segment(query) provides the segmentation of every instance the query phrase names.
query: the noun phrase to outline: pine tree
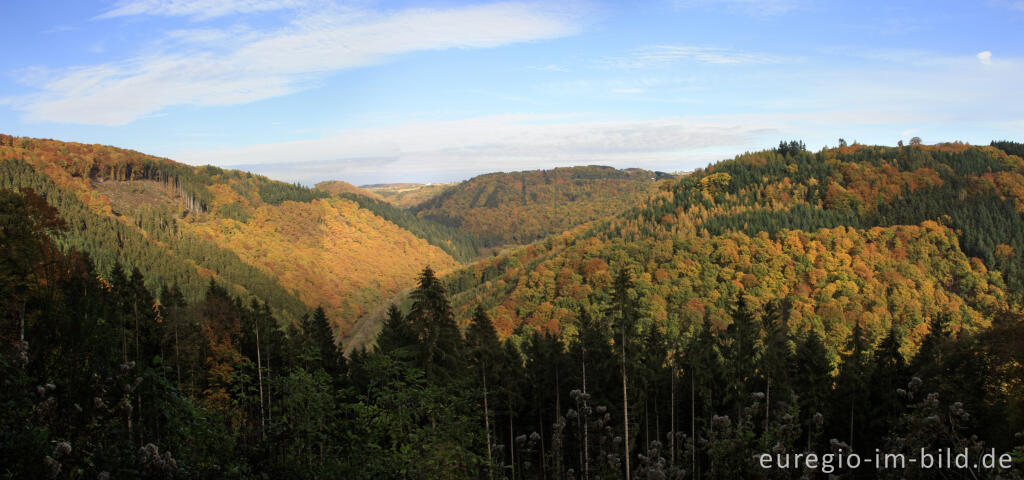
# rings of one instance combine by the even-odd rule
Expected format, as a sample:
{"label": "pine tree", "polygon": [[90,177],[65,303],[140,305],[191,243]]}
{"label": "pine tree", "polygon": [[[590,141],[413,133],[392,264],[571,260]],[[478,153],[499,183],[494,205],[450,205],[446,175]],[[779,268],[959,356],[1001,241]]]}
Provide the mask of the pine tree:
{"label": "pine tree", "polygon": [[392,304],[388,309],[383,327],[377,338],[377,347],[378,351],[388,354],[397,359],[408,359],[411,354],[410,349],[416,346],[417,340],[411,326],[406,317],[396,305]]}
{"label": "pine tree", "polygon": [[623,427],[624,431],[623,440],[625,453],[624,458],[625,478],[629,480],[631,475],[630,468],[630,449],[631,437],[629,431],[629,402],[627,369],[628,355],[632,353],[632,348],[627,348],[627,343],[632,341],[639,314],[635,300],[631,297],[629,292],[633,287],[632,281],[627,270],[623,268],[617,276],[613,287],[611,312],[618,335],[617,341],[619,348],[622,388]]}
{"label": "pine tree", "polygon": [[835,411],[833,418],[837,420],[842,418],[847,420],[839,424],[837,431],[846,431],[844,437],[848,439],[848,445],[852,448],[857,437],[858,427],[866,426],[868,413],[864,406],[868,398],[868,383],[870,374],[869,353],[868,349],[870,344],[861,326],[860,321],[856,321],[847,345],[847,352],[840,366],[836,389],[834,393],[836,397],[832,404]]}
{"label": "pine tree", "polygon": [[[706,321],[701,330],[688,342],[684,351],[684,363],[686,370],[684,388],[689,387],[690,407],[690,417],[689,434],[691,441],[696,442],[699,434],[708,428],[717,406],[723,403],[722,398],[727,388],[725,383],[728,377],[725,357],[722,353],[723,345],[713,326]],[[695,478],[700,478],[701,469],[704,465],[696,450],[691,450],[690,467]]]}
{"label": "pine tree", "polygon": [[878,444],[898,417],[903,401],[897,394],[897,389],[905,387],[909,379],[908,368],[905,360],[900,352],[901,339],[896,329],[893,325],[888,334],[879,344],[873,354],[871,371],[870,376],[868,401],[869,414],[868,437],[865,441],[869,444]]}
{"label": "pine tree", "polygon": [[303,325],[303,329],[310,339],[319,361],[318,366],[324,370],[330,377],[336,380],[344,373],[344,358],[334,338],[333,332],[322,307],[318,307]]}
{"label": "pine tree", "polygon": [[418,341],[416,357],[419,365],[425,370],[429,379],[451,379],[458,375],[463,357],[463,340],[454,320],[452,311],[445,289],[430,267],[426,267],[420,276],[418,287],[411,294],[413,302],[408,318],[414,334]]}
{"label": "pine tree", "polygon": [[766,332],[763,351],[759,369],[764,382],[766,399],[765,403],[766,411],[765,425],[767,425],[771,416],[772,401],[774,397],[787,402],[792,392],[792,387],[790,375],[794,358],[793,344],[789,336],[787,327],[781,315],[774,308],[769,310],[765,316]]}
{"label": "pine tree", "polygon": [[[579,386],[580,395],[595,398],[589,403],[603,404],[610,390],[615,388],[615,378],[614,351],[611,345],[611,332],[608,326],[591,316],[584,308],[578,313],[577,328],[578,333],[569,347],[571,362],[579,367],[573,369],[577,376],[575,385]],[[590,427],[585,415],[578,415],[580,431],[578,441],[580,445],[579,464],[583,479],[588,479],[593,468],[592,442]]]}
{"label": "pine tree", "polygon": [[[832,374],[833,366],[828,356],[828,352],[819,335],[812,330],[798,346],[796,351],[792,374],[793,386],[799,400],[798,404],[808,433],[814,430],[813,418],[817,415],[823,415],[829,413],[827,409],[830,396],[832,392]],[[813,442],[813,438],[808,437],[808,443]]]}
{"label": "pine tree", "polygon": [[466,347],[469,362],[477,371],[476,377],[480,379],[483,399],[485,438],[488,457],[488,478],[492,477],[491,465],[494,458],[492,448],[490,417],[488,398],[488,378],[494,380],[501,353],[501,345],[491,321],[482,307],[478,305],[466,334]]}
{"label": "pine tree", "polygon": [[753,317],[748,301],[742,297],[732,316],[733,321],[726,330],[726,335],[729,341],[727,358],[729,370],[729,375],[732,380],[728,402],[731,406],[729,412],[736,411],[736,418],[740,418],[740,409],[747,401],[751,392],[752,381],[755,377],[759,360],[757,348],[760,331],[758,324]]}

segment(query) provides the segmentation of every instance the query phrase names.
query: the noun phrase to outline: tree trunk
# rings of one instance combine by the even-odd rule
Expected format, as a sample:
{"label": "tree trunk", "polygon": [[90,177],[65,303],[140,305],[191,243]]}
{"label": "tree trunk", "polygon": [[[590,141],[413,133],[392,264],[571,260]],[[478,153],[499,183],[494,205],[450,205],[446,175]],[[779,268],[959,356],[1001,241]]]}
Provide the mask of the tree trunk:
{"label": "tree trunk", "polygon": [[675,466],[676,460],[675,458],[676,454],[676,443],[675,445],[676,437],[675,430],[676,426],[675,415],[675,396],[676,374],[676,369],[673,363],[672,370],[672,374],[670,388],[670,437],[671,459],[671,465]]}
{"label": "tree trunk", "polygon": [[[581,418],[583,425],[583,464],[584,480],[589,480],[589,453],[588,420],[581,416],[577,418]],[[585,396],[587,392],[586,383],[586,373],[585,352],[585,348],[581,349],[582,363],[582,381],[583,393]]]}
{"label": "tree trunk", "polygon": [[490,437],[489,416],[487,393],[486,370],[484,366],[481,370],[483,385],[483,402],[485,417],[485,434],[487,446],[488,460],[487,466],[488,470],[488,479],[493,478],[492,468],[493,456]]}
{"label": "tree trunk", "polygon": [[691,367],[690,377],[691,375],[691,442],[693,446],[691,450],[692,463],[691,478],[697,478],[697,460],[696,451],[697,441],[695,433],[695,425],[696,421],[695,412],[695,373],[693,368]]}
{"label": "tree trunk", "polygon": [[630,464],[629,441],[629,428],[628,405],[627,379],[626,372],[625,330],[624,323],[622,326],[622,342],[621,346],[622,360],[622,367],[621,371],[622,375],[623,407],[624,429],[624,437],[623,441],[625,449],[625,479],[630,480]]}
{"label": "tree trunk", "polygon": [[511,409],[510,407],[509,418],[509,438],[510,454],[512,479],[515,480],[516,477],[515,472],[516,471],[515,454],[514,430]]}
{"label": "tree trunk", "polygon": [[257,318],[255,322],[255,336],[257,352],[257,370],[259,385],[260,407],[260,416],[261,438],[265,437],[265,417],[264,394],[262,374],[262,369],[261,352],[259,334],[259,319]]}
{"label": "tree trunk", "polygon": [[180,351],[177,318],[175,318],[174,321],[175,322],[174,329],[175,353],[175,364],[177,376],[177,385],[180,389],[182,384],[181,380],[180,357]]}

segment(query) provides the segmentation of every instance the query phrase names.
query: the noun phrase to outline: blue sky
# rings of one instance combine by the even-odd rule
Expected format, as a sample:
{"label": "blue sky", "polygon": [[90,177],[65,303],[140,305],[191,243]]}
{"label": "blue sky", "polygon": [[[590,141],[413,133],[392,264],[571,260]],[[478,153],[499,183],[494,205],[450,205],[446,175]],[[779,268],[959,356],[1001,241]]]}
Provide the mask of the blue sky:
{"label": "blue sky", "polygon": [[670,0],[647,2],[399,2],[303,0],[73,0],[10,3],[0,18],[4,55],[0,57],[0,133],[121,146],[190,163],[239,168],[306,184],[329,178],[357,183],[454,181],[487,172],[592,164],[686,171],[746,151],[770,147],[782,139],[803,139],[813,150],[845,140],[888,145],[919,135],[926,143],[959,140],[977,144],[996,139],[1024,140],[1024,0],[963,1]]}

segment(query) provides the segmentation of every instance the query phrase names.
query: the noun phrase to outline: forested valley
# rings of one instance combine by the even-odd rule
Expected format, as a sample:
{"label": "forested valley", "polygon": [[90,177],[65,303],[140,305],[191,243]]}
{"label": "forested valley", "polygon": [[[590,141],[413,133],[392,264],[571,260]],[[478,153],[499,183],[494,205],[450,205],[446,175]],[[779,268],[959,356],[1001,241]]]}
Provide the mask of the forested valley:
{"label": "forested valley", "polygon": [[[114,150],[112,158],[80,152],[95,148],[4,137],[0,199],[0,319],[0,457],[2,478],[408,478],[551,479],[828,478],[1022,478],[1024,474],[1024,161],[1019,143],[914,145],[902,147],[840,146],[811,153],[798,141],[710,165],[683,178],[661,180],[616,210],[461,267],[462,251],[509,239],[507,230],[486,238],[459,222],[442,223],[445,196],[413,213],[368,197],[352,199],[217,169],[195,169]],[[325,243],[297,241],[337,216],[321,212],[348,208],[364,214],[367,236],[383,227],[411,239],[405,252],[426,252],[410,275],[414,287],[399,305],[363,287],[335,295],[377,299],[387,315],[377,339],[343,356],[333,315],[360,315],[339,299],[318,309],[302,280],[358,267],[340,260],[332,271],[312,261],[302,277],[277,275],[278,263],[311,254]],[[1013,459],[1010,468],[934,471],[918,469],[763,469],[754,456],[761,453],[936,453],[948,448],[978,457],[992,449]],[[230,247],[258,233],[296,248],[253,259]],[[132,199],[174,195],[172,222]],[[163,183],[135,190],[98,185],[137,177]],[[496,184],[479,194],[480,208],[495,208],[504,188]],[[77,160],[60,167],[51,157]],[[459,242],[427,241],[432,234]]]}

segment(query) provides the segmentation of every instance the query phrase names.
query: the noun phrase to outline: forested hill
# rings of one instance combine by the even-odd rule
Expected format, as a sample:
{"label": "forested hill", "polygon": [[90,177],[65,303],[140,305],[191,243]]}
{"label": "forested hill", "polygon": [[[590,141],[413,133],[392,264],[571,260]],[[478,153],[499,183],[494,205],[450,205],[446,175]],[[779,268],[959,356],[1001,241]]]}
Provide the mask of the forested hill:
{"label": "forested hill", "polygon": [[404,226],[401,219],[382,216],[368,197],[350,198],[280,182],[249,173],[210,167],[193,167],[133,151],[104,146],[5,136],[0,136],[0,188],[16,190],[30,188],[44,197],[70,225],[58,240],[64,249],[75,249],[89,254],[101,275],[108,276],[119,263],[129,275],[136,268],[152,294],[176,285],[191,304],[205,297],[211,279],[247,304],[251,298],[266,302],[276,314],[291,322],[321,304],[343,335],[352,321],[413,284],[417,272],[428,264],[443,271],[458,265],[447,250],[467,260],[475,251],[472,243],[443,236],[449,230],[414,217]]}
{"label": "forested hill", "polygon": [[573,334],[579,312],[601,313],[610,301],[612,279],[623,269],[632,275],[648,328],[655,326],[671,338],[685,338],[709,324],[722,329],[729,324],[737,301],[746,299],[755,313],[778,308],[792,332],[819,331],[833,352],[841,349],[855,326],[860,325],[875,342],[894,326],[904,339],[904,353],[911,353],[936,317],[948,321],[954,329],[974,330],[988,324],[991,313],[1019,300],[1024,287],[1024,159],[1006,153],[1021,144],[1001,143],[995,146],[971,146],[958,143],[897,148],[856,145],[810,153],[797,141],[775,149],[741,155],[661,187],[647,202],[615,218],[569,232],[468,267],[449,276],[457,316],[465,323],[478,303],[484,307],[501,334],[527,337],[531,331],[544,330]]}
{"label": "forested hill", "polygon": [[507,173],[485,174],[445,189],[435,196],[410,209],[419,216],[453,227],[478,238],[488,246],[529,243],[552,234],[560,233],[583,223],[615,215],[641,201],[646,193],[652,190],[661,174],[637,169],[618,170],[610,167],[588,166]]}
{"label": "forested hill", "polygon": [[314,188],[318,190],[337,195],[346,194],[353,194],[365,196],[380,201],[388,201],[373,191],[356,186],[344,181],[338,180],[332,180],[330,181],[324,181],[316,184]]}

